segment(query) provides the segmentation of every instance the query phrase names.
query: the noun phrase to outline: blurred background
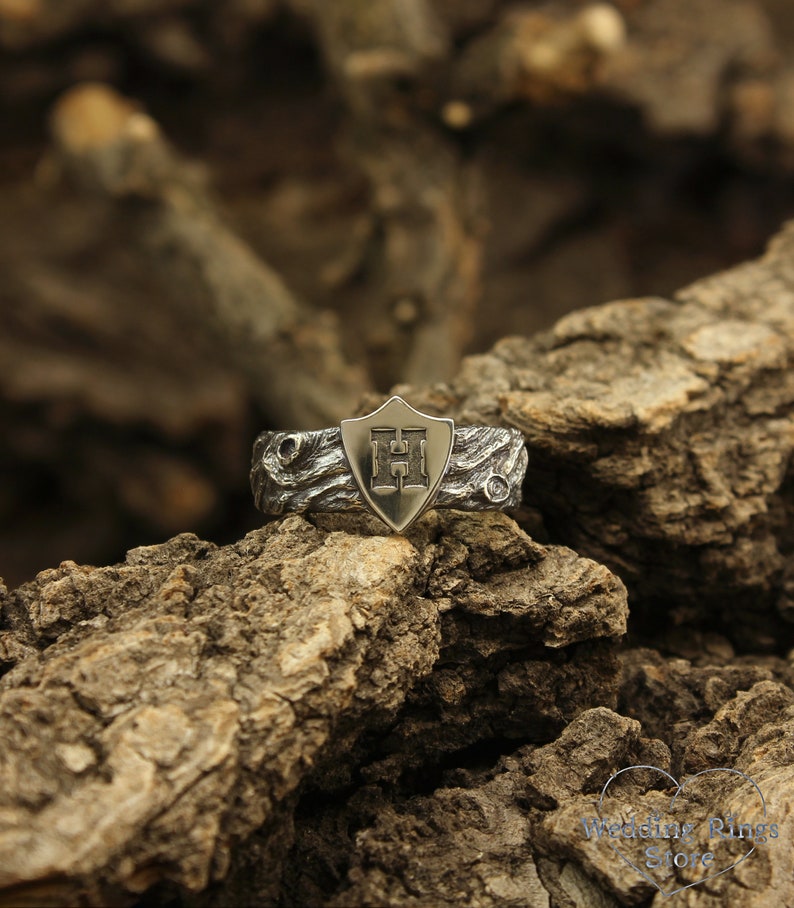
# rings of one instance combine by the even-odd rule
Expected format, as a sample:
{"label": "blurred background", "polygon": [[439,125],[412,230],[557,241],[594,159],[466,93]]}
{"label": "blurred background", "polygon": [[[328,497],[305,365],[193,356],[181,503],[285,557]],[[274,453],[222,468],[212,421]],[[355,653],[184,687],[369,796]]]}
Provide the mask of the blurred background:
{"label": "blurred background", "polygon": [[790,0],[615,0],[611,3],[453,0],[0,0],[0,462],[0,573],[10,587],[65,559],[98,564],[119,560],[127,549],[191,530],[221,543],[262,522],[251,504],[247,476],[252,438],[264,427],[317,427],[351,414],[364,393],[404,382],[427,385],[452,377],[463,354],[485,350],[503,335],[535,333],[571,309],[636,295],[669,295],[692,280],[758,254],[794,206],[794,26]]}

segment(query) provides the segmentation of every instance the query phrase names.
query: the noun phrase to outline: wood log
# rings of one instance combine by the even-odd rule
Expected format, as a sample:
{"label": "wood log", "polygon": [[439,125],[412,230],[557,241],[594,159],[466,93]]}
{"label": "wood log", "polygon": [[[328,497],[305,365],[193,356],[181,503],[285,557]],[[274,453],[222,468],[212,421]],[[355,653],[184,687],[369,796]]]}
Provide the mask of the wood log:
{"label": "wood log", "polygon": [[[671,770],[670,752],[662,739],[645,737],[641,723],[602,707],[587,711],[576,718],[554,742],[538,748],[526,747],[504,757],[492,769],[457,773],[430,795],[419,795],[402,802],[379,804],[376,815],[356,837],[356,850],[346,884],[330,903],[335,906],[472,905],[560,906],[645,904],[658,891],[650,881],[596,838],[583,835],[582,818],[592,817],[606,781],[619,767],[642,766]],[[758,854],[723,875],[676,893],[677,902],[689,906],[744,904],[756,906],[792,899],[792,850],[783,844],[794,831],[791,804],[792,757],[785,739],[791,740],[794,693],[790,686],[765,680],[737,693],[689,740],[682,756],[693,770],[703,743],[730,725],[730,748],[716,757],[720,765],[738,768],[762,787],[768,808],[768,821],[777,823],[777,837],[756,843]],[[623,816],[665,815],[671,792],[659,790],[659,774],[642,768],[620,794]],[[689,801],[686,819],[724,817],[729,804],[738,817],[754,807],[752,786],[736,795],[736,775],[726,773],[716,778],[698,812]],[[678,679],[669,687],[663,685],[670,697],[679,695]],[[690,882],[682,871],[669,888]],[[791,666],[776,666],[791,682]],[[634,861],[638,860],[624,841],[620,846]],[[710,751],[707,766],[715,765],[715,754]],[[679,675],[686,671],[682,660],[678,660]]]}
{"label": "wood log", "polygon": [[312,2],[306,5],[326,63],[346,103],[350,121],[347,142],[349,156],[369,181],[373,214],[372,245],[363,267],[377,288],[362,304],[360,319],[370,351],[373,371],[380,387],[401,379],[426,384],[452,376],[472,335],[472,316],[479,292],[483,237],[481,192],[453,142],[427,116],[421,104],[404,85],[420,86],[425,75],[444,60],[450,49],[450,34],[428,0],[380,0],[362,5],[358,0],[343,0],[337,3]]}
{"label": "wood log", "polygon": [[199,181],[164,138],[154,120],[105,85],[88,85],[75,88],[61,99],[52,116],[61,166],[81,183],[124,206],[132,240],[150,257],[154,269],[184,297],[187,293],[196,303],[192,316],[203,321],[245,376],[266,413],[277,423],[299,428],[319,428],[344,416],[368,383],[362,369],[344,361],[336,321],[331,313],[314,311],[296,299],[281,278],[225,225]]}
{"label": "wood log", "polygon": [[[763,782],[788,828],[790,757],[773,743],[792,703],[790,665],[772,657],[734,658],[726,641],[713,642],[724,664],[693,670],[659,655],[625,657],[624,701],[613,642],[627,626],[623,585],[606,568],[559,546],[534,543],[507,516],[430,512],[407,538],[383,536],[367,516],[288,517],[222,549],[185,535],[159,547],[132,551],[125,565],[94,569],[68,564],[3,597],[1,722],[4,726],[2,881],[6,903],[101,904],[176,887],[214,905],[238,895],[288,904],[399,904],[412,885],[417,898],[499,902],[526,885],[533,899],[595,897],[633,903],[649,897],[648,881],[603,862],[573,831],[607,765],[627,760],[647,761],[666,771],[692,771],[719,759]],[[617,302],[570,315],[538,339],[507,339],[486,355],[469,359],[454,384],[408,394],[415,405],[465,421],[511,424],[525,432],[532,471],[525,491],[553,538],[565,538],[607,561],[632,583],[640,634],[654,628],[650,606],[673,603],[663,620],[733,635],[743,646],[770,647],[769,629],[785,630],[785,572],[791,431],[791,250],[794,234],[789,227],[762,259],[694,284],[675,298]],[[446,760],[510,749],[512,743],[530,742],[518,765],[531,782],[520,796],[513,781],[459,775],[455,787],[485,792],[451,797],[442,786],[429,803],[416,799],[421,779],[442,780]],[[493,817],[508,816],[508,829],[485,823],[488,859],[461,889],[464,870],[452,858],[471,803]],[[727,897],[740,885],[767,894],[789,870],[782,849],[720,883]],[[452,828],[430,837],[421,886],[399,836],[415,837],[415,814],[449,815]],[[629,793],[636,803],[658,809],[661,789],[637,783]],[[349,822],[362,828],[363,859],[337,825]],[[332,895],[320,896],[330,865],[338,875]],[[504,871],[524,849],[529,853],[518,874]],[[327,806],[315,818],[310,807],[321,797]],[[338,806],[350,789],[357,792],[349,807]]]}
{"label": "wood log", "polygon": [[[126,27],[134,32],[151,33],[153,22],[158,25],[186,21],[177,17],[195,12],[196,0],[112,0],[108,3],[91,0],[60,0],[56,3],[38,3],[33,0],[4,0],[0,5],[0,47],[16,51],[50,43],[71,36],[98,25],[107,29]],[[226,33],[256,26],[272,17],[277,12],[277,0],[231,0],[225,5],[224,16]],[[159,55],[171,60],[185,58],[174,46],[186,41],[172,33],[167,43],[171,49],[163,48],[163,39],[159,39]]]}
{"label": "wood log", "polygon": [[[406,537],[388,537],[367,514],[288,516],[225,546],[184,534],[104,568],[67,562],[15,590],[0,589],[0,905],[353,906],[659,904],[648,877],[605,855],[580,829],[610,774],[634,762],[658,767],[626,779],[614,801],[623,811],[661,813],[670,802],[667,782],[717,767],[748,775],[762,787],[779,839],[718,878],[676,894],[681,905],[792,903],[792,657],[792,460],[794,228],[783,230],[764,257],[655,298],[628,299],[570,314],[537,338],[507,338],[453,372],[471,334],[482,279],[521,278],[482,303],[477,342],[538,322],[538,272],[549,267],[554,309],[618,295],[651,251],[655,270],[644,286],[676,287],[678,268],[644,218],[676,186],[670,234],[702,201],[679,202],[707,165],[754,162],[765,174],[734,175],[688,229],[709,238],[671,256],[691,276],[754,250],[782,210],[794,138],[788,9],[784,0],[618,0],[610,6],[556,0],[526,11],[488,0],[237,0],[221,5],[169,0],[0,2],[0,104],[37,106],[87,76],[147,88],[165,130],[185,140],[201,121],[203,160],[196,167],[166,142],[155,120],[106,87],[73,91],[55,109],[56,151],[31,174],[43,140],[3,133],[5,237],[0,373],[8,430],[2,457],[25,476],[2,490],[8,544],[29,534],[40,562],[49,561],[44,538],[92,522],[88,540],[124,533],[130,516],[148,515],[165,535],[196,524],[244,487],[248,395],[275,425],[328,426],[354,411],[362,388],[407,380],[410,403],[457,422],[519,427],[531,455],[523,507],[513,515],[428,512]],[[312,139],[347,135],[344,165],[327,149],[311,160],[323,177],[259,158],[290,121],[310,108],[319,121]],[[697,818],[753,809],[753,795],[724,776],[703,790]],[[601,152],[616,146],[637,171],[608,202]],[[221,160],[233,212],[228,225],[205,174]],[[272,268],[263,227],[282,235],[293,269]],[[341,326],[298,299],[297,285],[341,313]],[[580,276],[555,256],[573,237]],[[616,277],[596,286],[583,258]],[[367,351],[368,369],[349,368],[349,350]],[[270,66],[282,40],[296,64]],[[349,240],[319,240],[354,223]],[[67,194],[57,173],[68,173],[79,189]],[[734,186],[753,202],[725,202]]]}
{"label": "wood log", "polygon": [[[163,545],[131,551],[124,565],[96,569],[67,563],[3,598],[3,658],[8,670],[0,683],[3,760],[0,903],[97,904],[124,900],[166,880],[195,893],[227,874],[234,846],[257,829],[271,828],[270,852],[281,857],[289,845],[289,815],[299,786],[311,779],[333,790],[369,762],[369,775],[398,782],[405,769],[430,767],[440,755],[485,738],[497,727],[507,737],[547,737],[584,707],[617,696],[617,674],[609,643],[625,631],[625,589],[608,571],[563,549],[538,546],[503,514],[467,516],[426,514],[409,538],[377,535],[369,518],[338,517],[337,529],[327,530],[294,516],[256,531],[234,546],[219,548],[184,534]],[[555,696],[560,685],[571,691],[568,699]],[[541,703],[552,713],[540,723]]]}
{"label": "wood log", "polygon": [[794,253],[794,229],[787,227],[772,243],[763,258],[697,282],[668,300],[659,298],[620,301],[573,313],[534,339],[506,338],[489,354],[468,358],[455,382],[427,393],[400,386],[397,391],[414,403],[470,423],[495,422],[520,428],[528,442],[529,463],[524,500],[540,509],[551,536],[612,567],[635,593],[636,614],[655,629],[686,622],[719,629],[748,649],[770,650],[791,636],[789,515],[791,511],[791,457],[794,450],[792,360],[794,353],[794,308],[790,286]]}

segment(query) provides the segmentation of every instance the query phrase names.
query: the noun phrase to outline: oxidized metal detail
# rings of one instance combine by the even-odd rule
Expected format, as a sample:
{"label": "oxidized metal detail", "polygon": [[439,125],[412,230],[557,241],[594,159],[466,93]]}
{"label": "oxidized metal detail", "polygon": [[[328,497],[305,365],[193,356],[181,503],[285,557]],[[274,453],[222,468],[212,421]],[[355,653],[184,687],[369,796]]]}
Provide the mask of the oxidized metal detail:
{"label": "oxidized metal detail", "polygon": [[254,445],[250,480],[257,508],[268,514],[279,515],[287,512],[371,510],[390,527],[400,533],[430,508],[444,507],[469,510],[517,508],[521,500],[521,487],[527,464],[527,454],[521,433],[514,429],[484,426],[454,427],[452,420],[423,415],[396,396],[367,417],[342,421],[341,427],[316,431],[274,431],[261,433]]}

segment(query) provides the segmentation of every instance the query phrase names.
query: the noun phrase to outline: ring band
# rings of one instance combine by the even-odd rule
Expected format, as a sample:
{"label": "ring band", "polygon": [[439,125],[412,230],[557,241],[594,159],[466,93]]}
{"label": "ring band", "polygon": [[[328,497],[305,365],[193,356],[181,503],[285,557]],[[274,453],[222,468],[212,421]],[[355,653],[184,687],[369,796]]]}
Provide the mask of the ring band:
{"label": "ring band", "polygon": [[452,420],[424,415],[396,396],[366,417],[343,420],[339,427],[312,431],[265,431],[254,442],[250,482],[257,508],[268,515],[280,515],[286,512],[308,512],[370,510],[396,532],[402,532],[431,507],[482,510],[514,508],[520,504],[522,484],[527,465],[527,453],[521,433],[514,429],[484,426],[455,427]]}

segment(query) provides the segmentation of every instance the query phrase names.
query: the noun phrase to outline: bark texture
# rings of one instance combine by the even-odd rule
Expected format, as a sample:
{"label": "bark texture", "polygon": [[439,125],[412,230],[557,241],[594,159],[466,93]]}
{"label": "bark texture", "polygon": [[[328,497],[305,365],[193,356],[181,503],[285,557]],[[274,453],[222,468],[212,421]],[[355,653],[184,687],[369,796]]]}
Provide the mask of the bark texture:
{"label": "bark texture", "polygon": [[530,458],[525,498],[542,512],[550,533],[611,567],[635,590],[639,606],[658,611],[658,624],[680,623],[697,614],[704,630],[713,620],[744,645],[757,650],[774,648],[780,639],[791,639],[790,577],[794,384],[791,367],[794,356],[794,231],[788,227],[772,243],[765,257],[686,287],[673,297],[621,301],[570,314],[536,339],[506,338],[491,353],[466,360],[459,377],[444,390],[406,395],[467,422],[495,421],[517,427],[526,435]]}
{"label": "bark texture", "polygon": [[583,305],[647,293],[669,294],[692,279],[755,255],[794,205],[789,177],[793,131],[790,10],[779,0],[696,0],[683,12],[679,1],[588,3],[566,0],[517,7],[497,0],[378,2],[140,0],[120,2],[5,0],[0,3],[0,115],[8,125],[0,138],[0,270],[0,408],[8,427],[0,453],[20,478],[0,493],[4,575],[14,585],[64,558],[109,563],[142,541],[161,541],[184,529],[232,540],[252,527],[237,480],[253,434],[262,428],[322,428],[349,414],[363,389],[452,379],[465,352],[482,351],[508,333],[530,334]]}
{"label": "bark texture", "polygon": [[[0,704],[4,746],[0,890],[7,905],[18,900],[102,904],[167,880],[196,893],[228,872],[233,846],[258,829],[272,827],[268,852],[282,858],[289,842],[288,814],[300,786],[312,778],[329,790],[350,784],[353,772],[396,785],[407,771],[429,771],[441,757],[498,733],[506,737],[546,739],[589,704],[617,698],[617,676],[613,642],[626,630],[625,588],[609,571],[564,549],[536,545],[504,515],[427,515],[410,538],[377,535],[346,517],[345,529],[326,530],[293,516],[253,533],[234,546],[222,548],[183,535],[162,546],[131,551],[124,565],[92,569],[68,563],[4,598],[4,661],[35,652],[4,674]],[[279,867],[275,863],[265,875],[274,883]]]}
{"label": "bark texture", "polygon": [[[794,230],[779,224],[794,215],[794,37],[789,0],[564,0],[519,4],[490,0],[0,0],[0,464],[11,478],[0,492],[0,905],[359,907],[665,905],[677,885],[676,905],[793,905],[794,678],[793,661]],[[333,427],[340,418],[373,409],[393,386],[416,407],[457,421],[520,429],[531,461],[521,505],[512,515],[431,511],[405,537],[387,536],[367,514],[289,516],[260,527],[245,483],[256,433]],[[582,818],[684,818],[698,825],[687,851],[715,850],[719,875],[701,883],[693,867],[643,875],[644,847],[586,834]],[[742,861],[745,838],[707,842],[701,830],[727,813],[777,828]]]}
{"label": "bark texture", "polygon": [[[671,793],[669,781],[651,770],[636,770],[601,814],[597,805],[606,781],[617,767],[649,765],[670,772],[672,755],[661,739],[643,737],[641,723],[602,707],[582,713],[552,744],[518,750],[489,770],[454,776],[430,796],[417,796],[396,807],[389,805],[357,837],[357,854],[346,886],[332,903],[339,906],[448,904],[538,906],[614,905],[667,904],[667,899],[633,867],[616,857],[605,842],[584,836],[581,818],[635,815],[645,820],[656,812],[665,823],[677,817],[668,811]],[[751,905],[790,901],[792,858],[785,839],[792,833],[791,790],[793,768],[787,742],[791,743],[793,694],[790,686],[766,680],[736,694],[698,731],[701,742],[730,721],[733,753],[722,752],[716,762],[731,765],[750,776],[763,790],[770,818],[779,824],[779,837],[757,844],[757,853],[741,865],[706,883],[676,893],[677,902],[694,906],[729,905],[738,900]],[[686,820],[701,821],[705,817],[725,817],[728,803],[735,813],[762,817],[753,787],[727,773],[715,780],[696,806],[688,802]],[[676,871],[663,883],[668,893],[698,878],[697,874]],[[742,840],[738,854],[720,854],[721,870],[748,849]],[[628,858],[644,866],[630,843],[620,843]],[[699,746],[696,739],[683,749],[684,760],[693,758]],[[791,668],[781,664],[778,668],[791,682]],[[700,850],[714,846],[701,835]],[[707,765],[715,765],[712,751]]]}
{"label": "bark texture", "polygon": [[322,425],[347,413],[367,383],[363,371],[343,362],[336,323],[330,314],[313,313],[298,301],[277,274],[224,225],[196,177],[162,137],[155,122],[131,103],[101,84],[81,86],[64,95],[53,113],[53,128],[62,167],[85,186],[123,204],[122,214],[129,222],[132,239],[140,245],[147,261],[184,295],[192,297],[194,317],[206,322],[210,333],[247,377],[252,388],[258,389],[264,409],[277,424]]}

